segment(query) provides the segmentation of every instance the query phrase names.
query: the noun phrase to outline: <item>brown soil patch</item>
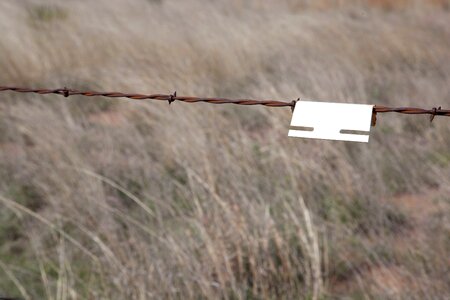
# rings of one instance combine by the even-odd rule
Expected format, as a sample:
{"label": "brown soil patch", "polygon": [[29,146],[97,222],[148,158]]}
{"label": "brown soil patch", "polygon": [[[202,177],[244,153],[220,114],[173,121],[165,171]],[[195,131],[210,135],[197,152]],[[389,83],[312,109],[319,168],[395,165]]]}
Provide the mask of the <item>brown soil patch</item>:
{"label": "brown soil patch", "polygon": [[126,119],[127,114],[126,111],[105,111],[107,112],[103,112],[92,114],[88,116],[88,120],[93,123],[96,124],[104,126],[118,126],[123,125],[126,121],[127,117]]}
{"label": "brown soil patch", "polygon": [[415,284],[408,273],[403,271],[399,267],[393,266],[381,266],[374,268],[370,269],[364,276],[373,284],[372,289],[376,294],[381,292],[392,296],[399,295],[409,291],[413,290]]}
{"label": "brown soil patch", "polygon": [[19,157],[25,154],[25,152],[24,148],[20,145],[16,143],[8,142],[9,143],[4,143],[0,144],[0,157],[5,157],[6,159]]}

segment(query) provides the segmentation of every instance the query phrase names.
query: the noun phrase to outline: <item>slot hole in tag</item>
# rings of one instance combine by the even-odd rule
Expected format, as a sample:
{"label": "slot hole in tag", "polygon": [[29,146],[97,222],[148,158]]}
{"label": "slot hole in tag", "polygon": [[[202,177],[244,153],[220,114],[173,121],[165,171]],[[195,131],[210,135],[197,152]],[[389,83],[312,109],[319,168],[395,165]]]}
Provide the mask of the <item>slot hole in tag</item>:
{"label": "slot hole in tag", "polygon": [[297,126],[296,126],[291,126],[291,129],[295,130],[308,131],[312,131],[310,132],[314,131],[314,127]]}
{"label": "slot hole in tag", "polygon": [[343,129],[339,131],[341,132],[339,133],[343,134],[347,134],[362,135],[367,135],[370,133],[366,131],[352,130]]}

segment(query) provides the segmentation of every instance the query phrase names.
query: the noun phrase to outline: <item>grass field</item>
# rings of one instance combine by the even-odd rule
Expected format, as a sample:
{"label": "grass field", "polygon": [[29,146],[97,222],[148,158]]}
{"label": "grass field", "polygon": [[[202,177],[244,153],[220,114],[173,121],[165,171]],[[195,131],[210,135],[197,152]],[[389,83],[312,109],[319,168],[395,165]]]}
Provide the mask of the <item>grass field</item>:
{"label": "grass field", "polygon": [[[0,93],[0,295],[28,299],[217,299],[448,299],[450,295],[450,120],[441,116],[430,123],[428,116],[380,115],[369,144],[294,139],[287,136],[291,113],[290,108],[174,103],[113,99],[30,95],[9,93]],[[0,2],[0,85],[105,90],[186,95],[288,100],[302,97],[317,100],[431,108],[435,106],[450,107],[450,5],[448,1],[367,0],[363,1],[251,0],[180,0],[84,1],[4,0]]]}

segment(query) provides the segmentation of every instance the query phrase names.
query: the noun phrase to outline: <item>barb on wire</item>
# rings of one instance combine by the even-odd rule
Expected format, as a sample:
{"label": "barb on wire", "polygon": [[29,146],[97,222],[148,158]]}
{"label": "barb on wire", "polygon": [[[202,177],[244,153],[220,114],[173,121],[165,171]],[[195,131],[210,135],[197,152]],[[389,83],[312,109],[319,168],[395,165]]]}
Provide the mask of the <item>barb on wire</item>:
{"label": "barb on wire", "polygon": [[[288,102],[284,101],[268,100],[237,99],[215,98],[194,97],[182,96],[178,96],[176,92],[168,95],[162,94],[140,94],[132,93],[112,92],[82,91],[71,89],[65,87],[62,89],[36,89],[17,87],[0,86],[0,92],[5,91],[11,91],[21,93],[52,94],[63,95],[61,96],[67,97],[76,95],[89,97],[100,96],[112,98],[127,98],[135,100],[155,100],[168,101],[170,105],[174,100],[190,103],[202,102],[214,104],[259,105],[271,107],[290,107],[293,111],[296,103],[299,99]],[[410,107],[390,107],[375,105],[373,111],[372,125],[375,126],[377,113],[387,113],[391,112],[403,114],[408,114],[421,115],[426,114],[430,115],[430,121],[434,120],[435,116],[450,116],[450,110],[439,107],[438,108],[426,109]]]}

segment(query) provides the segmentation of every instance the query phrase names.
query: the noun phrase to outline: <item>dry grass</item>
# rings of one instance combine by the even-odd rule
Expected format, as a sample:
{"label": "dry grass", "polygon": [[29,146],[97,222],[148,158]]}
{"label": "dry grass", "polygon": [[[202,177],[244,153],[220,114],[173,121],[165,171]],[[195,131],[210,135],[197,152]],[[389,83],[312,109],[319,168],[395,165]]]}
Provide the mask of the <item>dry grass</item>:
{"label": "dry grass", "polygon": [[[426,117],[382,115],[368,145],[287,138],[290,110],[264,108],[160,103],[11,94],[3,93],[0,99],[0,294],[35,299],[257,298],[303,298],[307,299],[362,298],[442,299],[449,297],[449,261],[450,127],[447,119],[437,117],[431,125]],[[430,107],[450,105],[450,31],[448,1],[196,1],[140,0],[126,1],[25,1],[5,0],[0,3],[0,83],[41,87],[69,87],[138,92],[155,92],[213,96],[294,99],[300,96],[312,99]]]}

